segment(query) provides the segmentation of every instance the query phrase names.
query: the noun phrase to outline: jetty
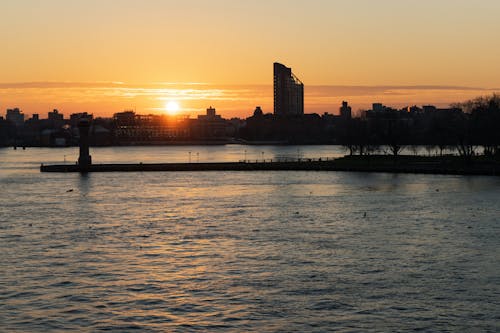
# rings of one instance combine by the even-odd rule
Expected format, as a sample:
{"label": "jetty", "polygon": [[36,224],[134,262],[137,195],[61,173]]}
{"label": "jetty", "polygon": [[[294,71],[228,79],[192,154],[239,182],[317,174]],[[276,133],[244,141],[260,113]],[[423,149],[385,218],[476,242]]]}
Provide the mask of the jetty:
{"label": "jetty", "polygon": [[168,171],[261,171],[307,170],[332,170],[332,165],[331,161],[326,161],[313,160],[305,161],[283,162],[277,161],[273,162],[259,161],[222,162],[206,163],[148,163],[126,164],[93,164],[83,167],[78,164],[70,165],[42,165],[39,169],[43,172],[127,172]]}
{"label": "jetty", "polygon": [[41,165],[40,172],[78,172],[82,173],[101,172],[151,172],[155,171],[174,172],[224,171],[339,171],[362,172],[411,173],[462,175],[500,175],[500,163],[496,161],[478,159],[472,163],[465,163],[459,156],[435,157],[373,155],[371,156],[348,156],[332,159],[298,159],[294,161],[274,161],[270,160],[229,162],[199,163],[147,163],[125,164],[91,164],[85,165],[77,164]]}

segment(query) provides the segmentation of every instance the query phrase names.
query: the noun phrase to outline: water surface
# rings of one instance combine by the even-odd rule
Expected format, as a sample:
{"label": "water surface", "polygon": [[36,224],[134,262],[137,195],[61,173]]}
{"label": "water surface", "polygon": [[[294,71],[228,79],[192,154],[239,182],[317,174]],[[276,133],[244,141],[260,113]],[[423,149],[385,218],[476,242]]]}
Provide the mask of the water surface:
{"label": "water surface", "polygon": [[[38,173],[39,164],[76,160],[76,149],[30,149],[24,150],[0,149],[0,331],[46,332],[51,331],[136,331],[153,332],[176,331],[254,331],[258,332],[353,331],[500,331],[500,178],[430,175],[330,172],[232,172],[45,174]],[[329,146],[267,147],[224,146],[212,147],[141,147],[92,149],[93,159],[98,162],[147,162],[184,161],[197,155],[200,160],[232,161],[247,158],[292,156],[331,157],[341,153]]]}

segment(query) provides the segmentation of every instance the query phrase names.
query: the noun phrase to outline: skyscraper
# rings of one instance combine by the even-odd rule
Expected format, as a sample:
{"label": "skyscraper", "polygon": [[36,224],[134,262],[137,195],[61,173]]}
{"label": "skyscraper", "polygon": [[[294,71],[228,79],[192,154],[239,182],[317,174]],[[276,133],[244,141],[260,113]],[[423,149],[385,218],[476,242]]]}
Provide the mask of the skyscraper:
{"label": "skyscraper", "polygon": [[293,74],[291,69],[279,63],[274,63],[274,115],[304,115],[304,84]]}

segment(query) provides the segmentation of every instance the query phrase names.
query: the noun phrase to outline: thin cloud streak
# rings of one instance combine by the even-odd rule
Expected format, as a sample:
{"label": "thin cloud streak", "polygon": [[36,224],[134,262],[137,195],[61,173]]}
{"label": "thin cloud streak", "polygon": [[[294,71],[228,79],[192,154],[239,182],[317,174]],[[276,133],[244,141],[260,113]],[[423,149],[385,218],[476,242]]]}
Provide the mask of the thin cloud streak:
{"label": "thin cloud streak", "polygon": [[[14,83],[0,83],[0,108],[21,107],[27,114],[45,112],[53,108],[59,108],[63,113],[67,114],[84,110],[98,115],[109,116],[126,108],[132,108],[145,111],[162,112],[164,103],[169,100],[176,100],[182,103],[184,111],[189,112],[196,110],[203,112],[208,105],[214,105],[223,116],[233,116],[246,117],[250,115],[256,105],[262,106],[265,112],[272,112],[273,94],[272,85],[219,85],[199,83],[173,83],[167,82],[143,84],[132,84],[124,82],[18,82]],[[342,100],[348,101],[355,109],[368,108],[374,101],[397,107],[416,104],[433,104],[444,106],[454,102],[459,102],[476,96],[490,94],[498,89],[476,87],[437,85],[421,85],[415,86],[399,85],[364,86],[342,85],[305,85],[305,108],[307,113],[321,113],[325,112],[336,113]]]}

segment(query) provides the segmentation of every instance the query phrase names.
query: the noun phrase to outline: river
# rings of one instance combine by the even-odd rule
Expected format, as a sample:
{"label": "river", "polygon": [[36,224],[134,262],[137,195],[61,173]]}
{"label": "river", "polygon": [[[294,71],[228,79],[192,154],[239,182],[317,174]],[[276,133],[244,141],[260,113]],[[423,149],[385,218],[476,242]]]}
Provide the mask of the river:
{"label": "river", "polygon": [[[196,332],[226,331],[231,332],[274,332],[489,331],[500,331],[500,177],[333,172],[183,172],[56,174],[39,172],[40,163],[75,163],[77,148],[31,148],[23,149],[2,148],[0,154],[0,331],[39,332],[87,331]],[[252,159],[337,157],[345,153],[337,147],[327,146],[226,146],[119,147],[91,149],[94,163],[181,162],[232,161]]]}

